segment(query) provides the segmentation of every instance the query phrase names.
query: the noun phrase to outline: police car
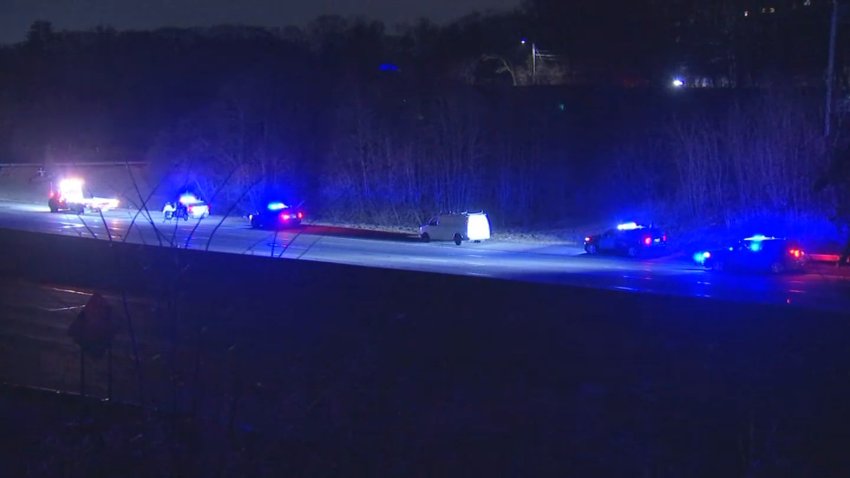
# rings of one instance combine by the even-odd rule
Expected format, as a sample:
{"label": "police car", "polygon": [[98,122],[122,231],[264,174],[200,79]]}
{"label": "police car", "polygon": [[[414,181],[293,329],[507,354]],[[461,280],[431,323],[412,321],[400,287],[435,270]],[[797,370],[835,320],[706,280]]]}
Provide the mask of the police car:
{"label": "police car", "polygon": [[729,248],[699,252],[694,255],[694,260],[708,269],[716,271],[730,270],[768,272],[776,274],[792,271],[804,271],[808,259],[804,251],[798,242],[790,239],[756,235],[745,238]]}
{"label": "police car", "polygon": [[190,219],[202,219],[210,215],[210,208],[208,204],[193,193],[189,192],[183,192],[175,202],[169,202],[164,206],[163,211],[164,219],[169,220],[173,218],[186,220]]}
{"label": "police car", "polygon": [[252,228],[263,229],[278,229],[299,226],[306,215],[302,210],[289,206],[280,201],[273,201],[266,204],[263,209],[248,216],[249,221]]}
{"label": "police car", "polygon": [[635,257],[652,252],[660,252],[667,244],[667,234],[658,228],[643,225],[632,222],[628,222],[597,235],[591,235],[584,238],[584,250],[589,254],[609,253],[616,254],[624,254],[631,257]]}

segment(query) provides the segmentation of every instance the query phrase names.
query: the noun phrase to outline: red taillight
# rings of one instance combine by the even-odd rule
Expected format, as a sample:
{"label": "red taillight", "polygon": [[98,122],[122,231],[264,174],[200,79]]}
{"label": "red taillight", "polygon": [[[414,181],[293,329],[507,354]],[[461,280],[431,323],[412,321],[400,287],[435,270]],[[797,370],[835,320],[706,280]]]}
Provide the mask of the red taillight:
{"label": "red taillight", "polygon": [[303,219],[304,215],[303,212],[298,212],[297,215],[298,219]]}
{"label": "red taillight", "polygon": [[804,255],[804,252],[802,250],[798,249],[790,249],[789,252],[789,254],[796,258],[799,258]]}
{"label": "red taillight", "polygon": [[645,237],[643,241],[646,246],[651,245],[652,241],[652,238],[650,237]]}
{"label": "red taillight", "polygon": [[666,242],[667,238],[666,234],[662,236],[662,241],[665,242]]}
{"label": "red taillight", "polygon": [[283,214],[282,213],[281,218],[283,221],[287,221],[290,220],[291,217],[290,214]]}

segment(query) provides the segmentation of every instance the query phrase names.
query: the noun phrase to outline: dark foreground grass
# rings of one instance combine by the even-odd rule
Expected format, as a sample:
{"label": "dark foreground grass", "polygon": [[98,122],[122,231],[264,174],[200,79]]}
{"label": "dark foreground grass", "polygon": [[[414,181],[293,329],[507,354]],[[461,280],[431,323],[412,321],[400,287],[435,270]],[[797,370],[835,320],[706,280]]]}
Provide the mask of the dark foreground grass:
{"label": "dark foreground grass", "polygon": [[[50,475],[88,476],[126,464],[139,476],[355,476],[845,476],[850,470],[846,451],[850,445],[850,355],[848,315],[677,297],[653,296],[303,262],[108,244],[91,240],[3,232],[0,236],[0,274],[30,280],[72,284],[106,291],[118,312],[121,289],[157,302],[148,312],[133,312],[141,365],[141,391],[128,339],[126,316],[115,314],[120,328],[114,396],[145,408],[91,406],[89,428],[66,425],[78,417],[75,399],[23,399],[17,392],[3,394],[6,428],[30,441],[4,444],[6,463]],[[26,341],[10,332],[6,320],[0,321],[0,377],[24,377],[28,385],[39,385],[52,367],[66,366],[75,356],[56,345],[69,337]],[[47,456],[87,456],[71,468]],[[105,384],[94,379],[89,390],[103,396]]]}

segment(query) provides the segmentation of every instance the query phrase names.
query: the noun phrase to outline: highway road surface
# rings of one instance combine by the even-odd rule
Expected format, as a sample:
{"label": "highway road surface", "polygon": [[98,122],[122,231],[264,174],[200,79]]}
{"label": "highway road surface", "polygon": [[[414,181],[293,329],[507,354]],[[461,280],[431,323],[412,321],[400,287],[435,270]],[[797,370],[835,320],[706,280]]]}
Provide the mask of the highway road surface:
{"label": "highway road surface", "polygon": [[278,233],[251,229],[244,218],[223,218],[214,216],[201,220],[163,222],[160,211],[152,211],[153,225],[144,215],[125,209],[110,211],[102,218],[96,214],[77,215],[61,213],[51,214],[45,205],[0,201],[0,228],[11,228],[42,233],[76,236],[157,245],[273,257],[277,259],[312,260],[375,267],[446,273],[629,291],[637,293],[670,294],[778,304],[815,309],[850,311],[850,275],[827,266],[815,267],[808,273],[775,276],[708,272],[685,259],[672,257],[633,259],[622,257],[588,256],[577,246],[494,241],[456,246],[452,243],[422,243],[413,235],[367,231],[311,225]]}

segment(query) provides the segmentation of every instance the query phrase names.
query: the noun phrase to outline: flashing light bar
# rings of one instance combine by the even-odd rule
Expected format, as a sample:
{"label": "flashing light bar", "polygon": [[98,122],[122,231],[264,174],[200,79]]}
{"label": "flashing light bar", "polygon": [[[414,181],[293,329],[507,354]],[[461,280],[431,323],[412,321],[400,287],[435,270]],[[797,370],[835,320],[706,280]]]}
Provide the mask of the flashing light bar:
{"label": "flashing light bar", "polygon": [[766,236],[762,234],[757,234],[750,237],[744,239],[744,240],[749,241],[754,241],[758,242],[766,240],[771,240],[776,239],[775,237],[771,236]]}
{"label": "flashing light bar", "polygon": [[707,259],[711,258],[711,254],[708,250],[703,252],[698,252],[693,255],[693,258],[696,263],[703,265]]}
{"label": "flashing light bar", "polygon": [[644,227],[634,222],[627,222],[629,223],[625,223],[619,224],[617,226],[617,230],[621,231],[625,231],[641,229]]}
{"label": "flashing light bar", "polygon": [[190,193],[183,193],[179,198],[179,202],[184,205],[196,204],[197,203],[201,202],[194,194]]}

